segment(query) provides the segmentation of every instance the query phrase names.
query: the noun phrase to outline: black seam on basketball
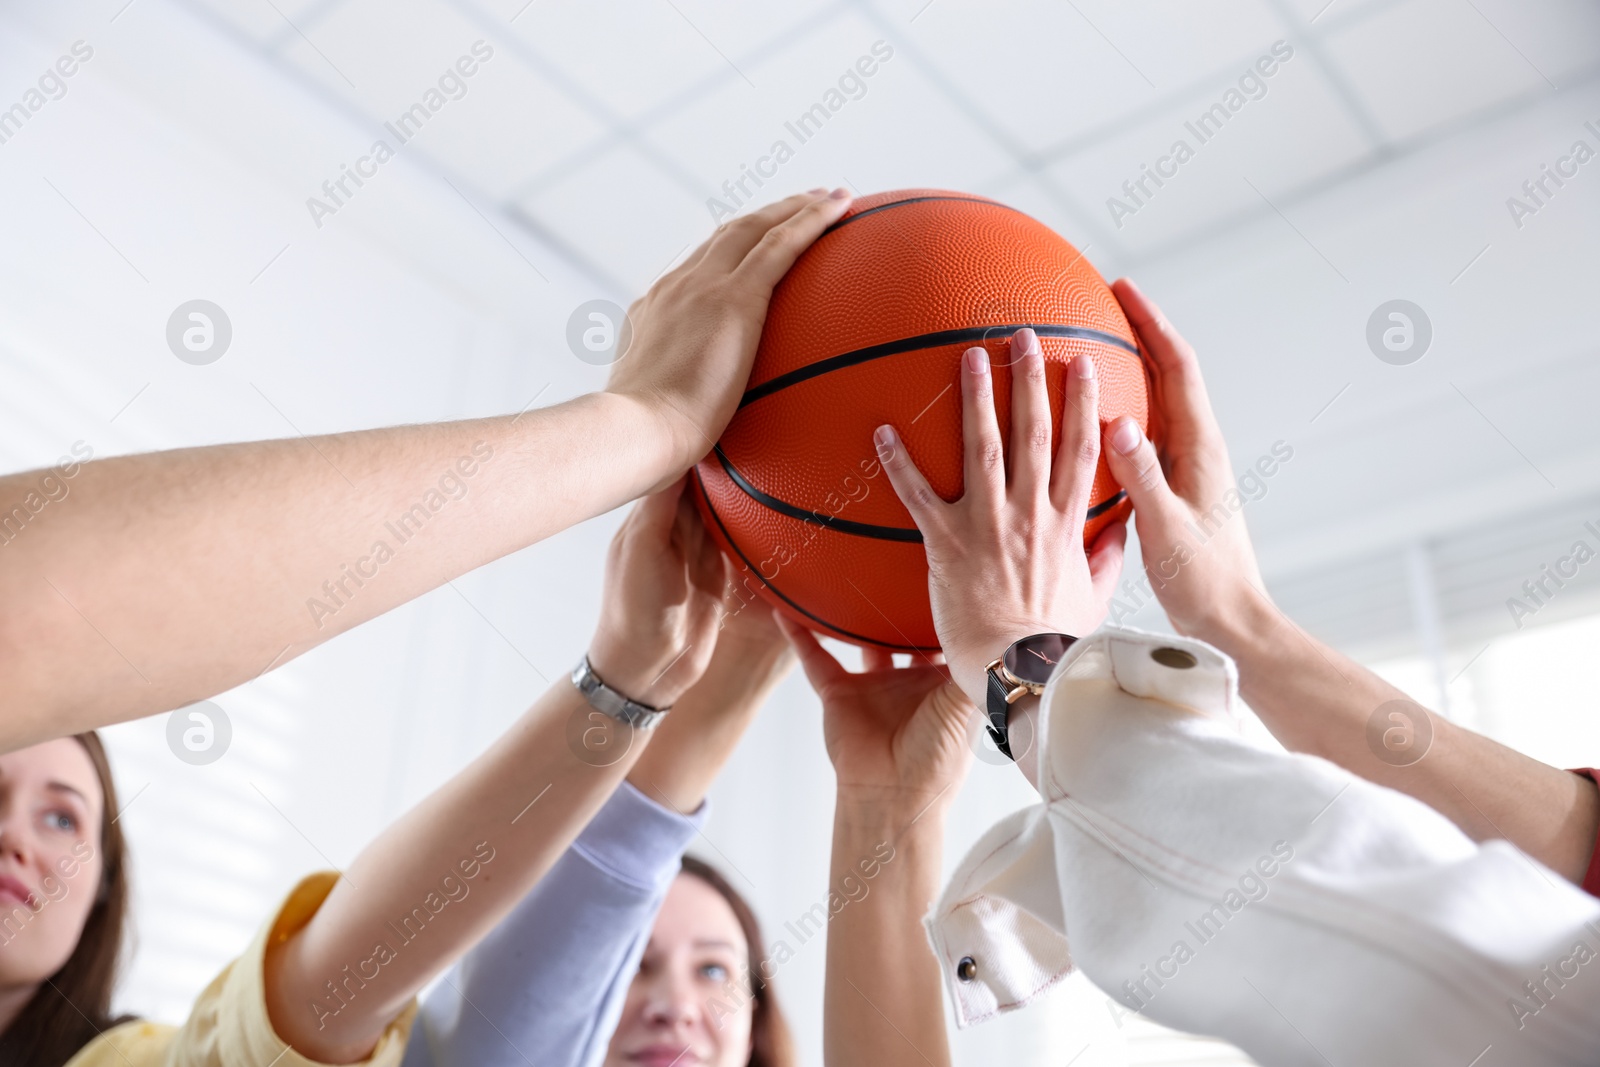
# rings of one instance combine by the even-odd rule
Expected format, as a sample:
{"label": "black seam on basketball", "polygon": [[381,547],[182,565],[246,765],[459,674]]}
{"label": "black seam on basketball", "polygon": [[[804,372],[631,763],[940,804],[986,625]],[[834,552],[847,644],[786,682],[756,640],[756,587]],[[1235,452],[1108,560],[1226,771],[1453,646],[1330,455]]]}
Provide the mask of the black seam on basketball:
{"label": "black seam on basketball", "polygon": [[[715,445],[713,449],[725,475],[749,498],[767,509],[807,523],[860,537],[874,537],[879,541],[898,541],[922,545],[922,530],[907,530],[902,526],[876,526],[871,523],[858,523],[836,516],[827,518],[760,490],[736,469],[722,450],[722,445]],[[1117,490],[1117,494],[1094,505],[1083,516],[1083,522],[1099,517],[1128,499],[1128,490]]]}
{"label": "black seam on basketball", "polygon": [[[713,450],[724,471],[739,489],[759,504],[781,514],[846,534],[896,542],[921,544],[925,541],[920,530],[861,523],[821,515],[770,495],[749,482],[730,462],[718,444]],[[1097,518],[1126,498],[1126,490],[1119,490],[1114,496],[1087,509],[1086,521]]]}
{"label": "black seam on basketball", "polygon": [[928,653],[940,651],[938,647],[928,647],[892,644],[857,634],[837,626],[811,612],[787,596],[762,574],[758,568],[752,564],[723,522],[705,486],[698,469],[693,469],[696,482],[714,520],[724,536],[726,543],[730,545],[748,570],[758,578],[766,588],[797,611],[835,633],[874,646],[898,651]]}
{"label": "black seam on basketball", "polygon": [[1016,209],[995,201],[971,196],[921,196],[894,201],[869,208],[848,216],[827,227],[820,236],[825,236],[844,225],[859,219],[893,208],[909,204],[931,201],[956,201],[982,204],[1001,208],[1019,214],[1024,214]]}
{"label": "black seam on basketball", "polygon": [[1114,496],[1096,505],[1090,507],[1086,513],[1086,521],[1095,519],[1126,499],[1126,490],[1119,490]]}
{"label": "black seam on basketball", "polygon": [[714,449],[715,455],[725,472],[739,489],[762,506],[781,514],[843,533],[881,540],[922,544],[924,540],[920,530],[862,523],[841,519],[836,516],[826,517],[770,495],[755,486],[736,470],[718,445]]}
{"label": "black seam on basketball", "polygon": [[1085,327],[1057,324],[1023,324],[971,327],[940,331],[878,344],[818,361],[768,380],[747,390],[739,403],[742,407],[804,381],[844,368],[903,353],[1002,336],[1008,338],[1017,330],[1030,327],[1041,337],[1053,337],[1083,340],[1110,345],[1138,356],[1137,346],[1115,335]]}

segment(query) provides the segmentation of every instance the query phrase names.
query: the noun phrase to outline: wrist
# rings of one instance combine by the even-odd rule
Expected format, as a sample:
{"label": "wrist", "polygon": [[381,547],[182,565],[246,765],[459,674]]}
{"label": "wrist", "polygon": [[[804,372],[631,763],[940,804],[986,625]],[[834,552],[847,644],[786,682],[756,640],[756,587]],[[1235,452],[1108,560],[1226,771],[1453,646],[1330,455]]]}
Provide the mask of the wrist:
{"label": "wrist", "polygon": [[979,709],[987,706],[988,666],[999,659],[1013,643],[1031,635],[1042,633],[1066,632],[1077,638],[1082,635],[1045,620],[1025,618],[987,627],[982,634],[969,641],[963,641],[957,654],[947,654],[953,678]]}
{"label": "wrist", "polygon": [[595,417],[609,430],[613,442],[632,441],[636,443],[633,466],[642,487],[637,495],[657,490],[669,484],[693,465],[698,456],[686,443],[688,438],[681,423],[669,418],[664,404],[629,392],[615,391],[609,388],[577,399],[595,407]]}
{"label": "wrist", "polygon": [[786,675],[791,662],[780,657],[770,660],[712,663],[698,681],[684,695],[684,701],[693,699],[697,705],[704,705],[707,719],[735,719],[752,717]]}
{"label": "wrist", "polygon": [[858,913],[857,920],[872,914],[885,915],[884,909],[911,918],[913,927],[938,896],[942,864],[944,830],[943,813],[931,811],[915,822],[916,812],[889,820],[852,821],[845,812],[836,813],[830,852],[830,881],[834,889],[845,895],[854,887],[861,902],[878,901]]}
{"label": "wrist", "polygon": [[1238,595],[1194,622],[1175,627],[1183,634],[1204,641],[1239,662],[1272,654],[1272,650],[1285,635],[1297,629],[1271,602],[1265,595],[1253,587],[1245,586]]}
{"label": "wrist", "polygon": [[942,785],[930,783],[920,787],[892,787],[840,786],[836,794],[835,823],[838,833],[848,836],[887,836],[892,839],[905,835],[931,834],[937,837],[941,834],[945,816],[957,792],[954,783]]}
{"label": "wrist", "polygon": [[662,677],[674,660],[669,658],[658,662],[655,658],[631,654],[598,637],[591,643],[588,655],[591,670],[605,686],[636,703],[657,709],[669,707],[682,693],[682,688],[669,683]]}
{"label": "wrist", "polygon": [[761,661],[728,662],[727,658],[714,656],[705,673],[677,699],[675,714],[679,722],[692,723],[700,744],[717,736],[742,734],[787,671],[789,662],[778,656],[771,665]]}
{"label": "wrist", "polygon": [[651,486],[658,487],[666,485],[692,467],[711,448],[711,443],[693,422],[662,398],[630,392],[614,391],[609,388],[595,395],[614,413],[610,424],[632,434],[643,434],[642,470],[652,476]]}

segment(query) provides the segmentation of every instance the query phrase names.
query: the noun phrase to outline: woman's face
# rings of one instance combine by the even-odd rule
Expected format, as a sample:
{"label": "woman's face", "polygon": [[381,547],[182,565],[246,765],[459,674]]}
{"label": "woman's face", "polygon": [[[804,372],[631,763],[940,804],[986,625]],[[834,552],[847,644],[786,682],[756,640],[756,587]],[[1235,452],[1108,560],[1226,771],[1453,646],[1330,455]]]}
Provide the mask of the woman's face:
{"label": "woman's face", "polygon": [[692,875],[680,874],[670,887],[626,999],[621,1021],[610,1043],[605,1067],[744,1067],[751,1054],[751,1031],[754,1003],[747,985],[749,948],[735,913],[717,890]]}
{"label": "woman's face", "polygon": [[56,972],[72,954],[97,895],[103,867],[99,849],[103,799],[98,777],[85,747],[73,738],[63,738],[0,755],[0,989],[37,984]]}

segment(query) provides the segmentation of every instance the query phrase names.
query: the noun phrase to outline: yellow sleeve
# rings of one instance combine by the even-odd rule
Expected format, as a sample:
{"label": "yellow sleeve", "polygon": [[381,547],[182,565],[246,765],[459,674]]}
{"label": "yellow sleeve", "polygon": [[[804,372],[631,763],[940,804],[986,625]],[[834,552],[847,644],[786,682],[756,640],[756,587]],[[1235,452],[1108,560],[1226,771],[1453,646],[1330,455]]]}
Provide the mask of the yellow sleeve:
{"label": "yellow sleeve", "polygon": [[[278,1037],[269,1020],[265,997],[264,960],[267,945],[285,940],[310,921],[338,879],[337,872],[320,872],[303,879],[288,895],[273,920],[263,927],[244,954],[224,968],[197,999],[188,1019],[180,1029],[136,1020],[102,1034],[68,1062],[67,1067],[327,1067],[292,1050]],[[361,1067],[399,1067],[417,1008],[414,999],[386,1030],[369,1057],[359,1062]]]}

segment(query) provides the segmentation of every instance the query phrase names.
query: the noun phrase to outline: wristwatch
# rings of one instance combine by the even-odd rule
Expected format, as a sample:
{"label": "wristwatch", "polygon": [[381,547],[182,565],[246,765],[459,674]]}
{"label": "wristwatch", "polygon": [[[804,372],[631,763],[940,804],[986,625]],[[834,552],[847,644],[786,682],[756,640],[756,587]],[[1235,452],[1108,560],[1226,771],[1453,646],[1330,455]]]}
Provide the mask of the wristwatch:
{"label": "wristwatch", "polygon": [[586,653],[572,672],[571,679],[573,685],[595,709],[631,727],[638,729],[650,729],[670,711],[670,707],[654,708],[634,701],[606,685],[592,669]]}
{"label": "wristwatch", "polygon": [[988,733],[997,749],[1009,758],[1015,759],[1010,748],[1008,718],[1011,705],[1026,695],[1041,696],[1057,664],[1077,638],[1068,634],[1047,632],[1024,637],[1012,643],[1001,656],[987,665],[988,686],[987,693]]}

